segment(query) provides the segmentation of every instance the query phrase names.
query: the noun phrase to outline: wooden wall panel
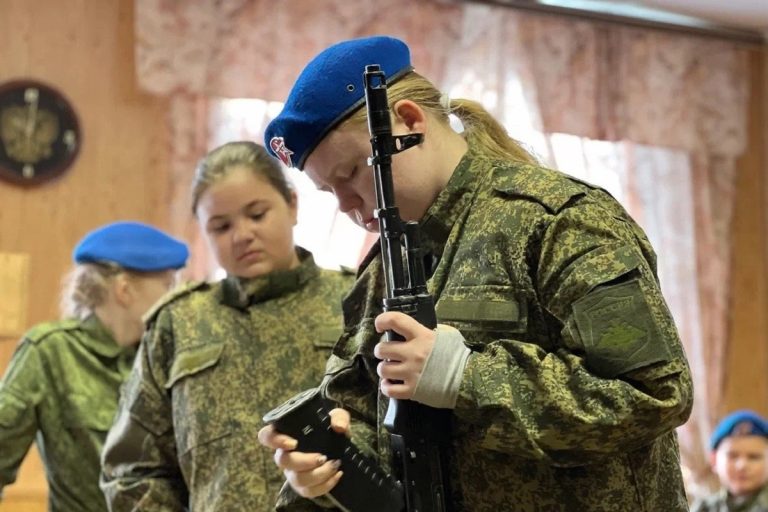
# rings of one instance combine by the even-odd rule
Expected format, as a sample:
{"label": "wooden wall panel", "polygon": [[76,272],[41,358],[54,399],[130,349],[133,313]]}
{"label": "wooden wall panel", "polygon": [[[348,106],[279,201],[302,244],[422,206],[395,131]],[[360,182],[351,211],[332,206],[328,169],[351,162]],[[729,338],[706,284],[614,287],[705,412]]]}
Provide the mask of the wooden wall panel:
{"label": "wooden wall panel", "polygon": [[[30,277],[27,321],[29,325],[58,317],[58,297],[60,278],[70,268],[72,247],[87,231],[103,223],[123,219],[149,222],[164,228],[169,226],[166,201],[168,190],[166,179],[169,162],[167,119],[168,101],[137,91],[133,65],[133,0],[0,0],[0,82],[23,77],[38,79],[57,88],[71,100],[79,117],[83,134],[83,146],[75,165],[57,181],[27,190],[0,181],[0,252],[23,253],[30,255]],[[6,489],[0,512],[44,510],[46,488],[42,468],[33,452],[23,466],[19,481]],[[16,343],[16,338],[0,339],[0,371],[4,370]]]}
{"label": "wooden wall panel", "polygon": [[733,276],[728,358],[723,362],[726,366],[724,403],[720,415],[738,408],[752,408],[768,416],[768,265],[767,261],[768,235],[766,194],[768,190],[768,69],[768,48],[752,52],[751,65],[752,70],[749,129],[749,146],[739,165],[733,226]]}

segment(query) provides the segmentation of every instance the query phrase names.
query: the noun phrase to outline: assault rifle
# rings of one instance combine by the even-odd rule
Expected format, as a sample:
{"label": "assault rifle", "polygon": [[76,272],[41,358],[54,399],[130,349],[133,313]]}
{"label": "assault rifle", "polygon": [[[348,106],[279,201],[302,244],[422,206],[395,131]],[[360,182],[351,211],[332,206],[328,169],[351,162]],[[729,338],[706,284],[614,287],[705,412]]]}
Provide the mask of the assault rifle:
{"label": "assault rifle", "polygon": [[[367,65],[364,74],[365,96],[372,152],[369,162],[373,169],[377,205],[375,216],[378,220],[386,293],[383,303],[384,311],[397,311],[407,314],[426,327],[435,328],[437,324],[434,301],[427,289],[422,249],[420,244],[418,222],[403,222],[395,202],[391,163],[393,155],[421,143],[424,134],[392,135],[385,74],[378,65]],[[452,510],[450,489],[448,483],[448,461],[452,450],[450,438],[452,410],[436,409],[414,401],[390,399],[383,426],[389,431],[394,475],[404,488],[407,512],[443,512]],[[387,341],[396,342],[405,340],[399,335],[389,330],[386,334]],[[405,247],[405,266],[403,262],[403,243]]]}

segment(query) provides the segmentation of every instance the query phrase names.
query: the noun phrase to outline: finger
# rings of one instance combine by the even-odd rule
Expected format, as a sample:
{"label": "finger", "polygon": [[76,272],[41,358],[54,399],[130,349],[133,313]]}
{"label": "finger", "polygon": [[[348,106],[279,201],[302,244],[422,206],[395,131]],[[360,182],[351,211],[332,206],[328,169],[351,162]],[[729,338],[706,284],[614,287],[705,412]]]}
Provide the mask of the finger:
{"label": "finger", "polygon": [[269,448],[274,449],[292,450],[296,448],[297,444],[297,441],[289,436],[277,432],[272,425],[267,425],[260,430],[258,434],[258,439],[261,444]]}
{"label": "finger", "polygon": [[331,421],[331,425],[334,431],[341,433],[348,433],[350,424],[350,416],[349,412],[340,408],[336,408],[331,410],[329,414]]}
{"label": "finger", "polygon": [[[434,344],[433,340],[430,344],[430,338],[423,337],[418,339],[414,338],[408,342],[381,342],[374,346],[374,354],[378,359],[397,364],[399,363],[411,365],[415,364],[421,367],[425,364]],[[428,334],[432,336],[434,340],[433,332]]]}
{"label": "finger", "polygon": [[308,498],[314,498],[328,493],[337,485],[343,474],[338,468],[337,461],[328,461],[327,464],[311,472],[303,473],[297,473],[286,471],[285,475],[289,483],[299,495]]}
{"label": "finger", "polygon": [[403,381],[411,380],[414,376],[413,373],[408,366],[402,363],[389,361],[380,361],[377,366],[377,373],[381,379],[385,379]]}
{"label": "finger", "polygon": [[428,329],[410,316],[400,312],[386,312],[377,316],[375,320],[375,325],[377,332],[383,332],[388,330],[392,330],[403,336],[406,340],[414,338],[420,333]]}
{"label": "finger", "polygon": [[384,360],[402,361],[400,346],[402,344],[398,342],[389,342],[384,341],[377,343],[374,347],[374,356],[379,359]]}
{"label": "finger", "polygon": [[310,492],[311,492],[316,496],[320,496],[328,493],[338,484],[341,479],[343,475],[343,471],[337,471],[332,477],[322,484],[310,488]]}
{"label": "finger", "polygon": [[302,472],[311,471],[321,466],[327,462],[327,457],[319,453],[307,453],[303,452],[289,451],[279,449],[275,451],[274,459],[275,463],[280,469],[298,472]]}
{"label": "finger", "polygon": [[374,346],[374,356],[379,359],[395,362],[405,362],[410,360],[423,362],[425,358],[425,353],[428,354],[425,350],[425,346],[429,346],[431,351],[431,345],[424,345],[430,338],[424,337],[418,339],[414,338],[406,342],[380,342]]}
{"label": "finger", "polygon": [[383,394],[389,398],[406,400],[410,400],[413,396],[413,387],[400,381],[393,381],[386,379],[382,379],[380,382],[380,388]]}
{"label": "finger", "polygon": [[329,460],[319,466],[308,471],[300,471],[290,472],[289,480],[294,485],[298,487],[311,488],[321,486],[324,484],[338,472],[341,462],[338,460]]}

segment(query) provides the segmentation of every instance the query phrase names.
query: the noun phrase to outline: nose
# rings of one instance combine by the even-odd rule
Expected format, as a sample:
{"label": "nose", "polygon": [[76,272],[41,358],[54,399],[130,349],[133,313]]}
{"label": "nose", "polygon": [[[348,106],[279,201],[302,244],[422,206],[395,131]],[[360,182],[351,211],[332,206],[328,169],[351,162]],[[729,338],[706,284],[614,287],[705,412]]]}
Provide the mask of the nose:
{"label": "nose", "polygon": [[254,234],[252,229],[248,222],[239,221],[234,224],[232,234],[234,243],[237,244],[245,242],[249,242],[253,240]]}
{"label": "nose", "polygon": [[738,457],[734,462],[734,466],[737,471],[742,471],[747,467],[748,463],[747,459],[744,457]]}
{"label": "nose", "polygon": [[337,199],[339,208],[342,213],[348,213],[360,205],[360,198],[350,187],[344,186],[338,186],[333,188],[333,192]]}

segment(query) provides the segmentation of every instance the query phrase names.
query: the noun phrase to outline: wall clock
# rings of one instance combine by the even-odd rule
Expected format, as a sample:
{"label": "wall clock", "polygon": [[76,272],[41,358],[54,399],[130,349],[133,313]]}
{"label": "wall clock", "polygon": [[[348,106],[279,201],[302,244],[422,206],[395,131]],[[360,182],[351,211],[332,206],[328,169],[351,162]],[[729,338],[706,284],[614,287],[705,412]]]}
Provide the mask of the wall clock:
{"label": "wall clock", "polygon": [[63,95],[52,87],[33,80],[16,80],[0,84],[0,178],[22,185],[32,185],[42,183],[60,175],[72,165],[78,153],[81,143],[80,129],[77,117],[71,105]]}

